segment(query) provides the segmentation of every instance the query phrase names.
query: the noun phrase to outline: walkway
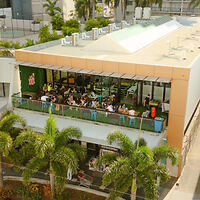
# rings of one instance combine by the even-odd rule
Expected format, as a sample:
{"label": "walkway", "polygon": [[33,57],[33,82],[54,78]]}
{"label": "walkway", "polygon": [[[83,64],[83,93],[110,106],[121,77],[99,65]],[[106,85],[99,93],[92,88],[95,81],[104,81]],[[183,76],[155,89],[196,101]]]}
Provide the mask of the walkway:
{"label": "walkway", "polygon": [[176,182],[180,185],[175,185],[172,189],[168,194],[164,200],[200,200],[200,126],[197,133],[197,134],[194,139],[195,141],[188,154],[186,164],[178,181]]}
{"label": "walkway", "polygon": [[[67,127],[71,126],[80,128],[82,132],[83,137],[82,135],[81,141],[86,141],[92,143],[108,146],[117,147],[115,144],[111,145],[108,144],[106,139],[108,134],[115,130],[119,130],[121,131],[129,137],[133,142],[134,143],[137,139],[139,130],[137,129],[128,128],[111,125],[99,123],[98,122],[82,120],[55,115],[54,116],[54,117],[57,123],[57,126],[60,130]],[[27,126],[38,132],[43,132],[43,129],[46,123],[47,117],[48,119],[48,114],[39,112],[26,110],[22,109],[16,109],[15,107],[14,111],[18,114],[25,118],[27,123]],[[149,148],[154,148],[154,147],[158,146],[165,133],[164,132],[158,135],[153,135],[155,134],[147,131],[142,131],[141,133],[141,137],[143,137],[146,141]]]}

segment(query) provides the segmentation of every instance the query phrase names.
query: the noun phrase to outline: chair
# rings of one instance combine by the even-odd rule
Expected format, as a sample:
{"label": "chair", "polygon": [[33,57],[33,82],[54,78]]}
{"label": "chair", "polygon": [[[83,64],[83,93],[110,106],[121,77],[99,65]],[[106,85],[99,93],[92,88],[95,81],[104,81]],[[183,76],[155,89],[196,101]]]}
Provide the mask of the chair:
{"label": "chair", "polygon": [[115,23],[113,23],[112,28],[113,26],[113,30],[117,30],[121,28],[117,27]]}
{"label": "chair", "polygon": [[139,18],[139,21],[142,17],[142,7],[136,7],[135,10],[135,19],[138,20]]}
{"label": "chair", "polygon": [[104,29],[100,28],[99,29],[99,35],[105,34],[106,32],[102,30]]}
{"label": "chair", "polygon": [[96,121],[97,114],[95,110],[90,110],[91,118],[92,121],[94,119]]}
{"label": "chair", "polygon": [[151,8],[149,7],[144,7],[143,12],[143,16],[141,17],[145,20],[149,20],[151,17]]}
{"label": "chair", "polygon": [[135,125],[135,117],[131,117],[133,116],[129,117],[129,125],[130,127],[133,121],[133,125]]}
{"label": "chair", "polygon": [[61,39],[61,45],[63,46],[71,44],[71,41],[67,41],[68,36],[66,36],[66,37]]}
{"label": "chair", "polygon": [[55,107],[53,103],[51,103],[50,106],[52,113],[56,112],[55,111]]}
{"label": "chair", "polygon": [[83,40],[90,39],[90,36],[88,36],[87,37],[86,32],[83,32],[81,35],[81,37]]}

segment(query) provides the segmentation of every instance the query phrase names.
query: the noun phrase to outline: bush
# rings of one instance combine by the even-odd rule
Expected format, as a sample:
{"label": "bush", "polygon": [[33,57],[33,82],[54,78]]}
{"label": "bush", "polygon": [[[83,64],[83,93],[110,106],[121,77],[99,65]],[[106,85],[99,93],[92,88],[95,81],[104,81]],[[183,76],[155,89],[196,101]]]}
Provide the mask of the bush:
{"label": "bush", "polygon": [[26,39],[26,42],[25,47],[27,47],[35,45],[34,41],[30,39]]}
{"label": "bush", "polygon": [[47,42],[51,40],[51,35],[49,30],[49,26],[47,25],[45,25],[41,27],[39,35],[39,39],[41,43]]}
{"label": "bush", "polygon": [[107,24],[109,24],[112,22],[108,19],[106,19],[102,17],[96,17],[96,19],[99,23],[101,27],[105,27],[109,25]]}
{"label": "bush", "polygon": [[51,21],[51,25],[52,23],[53,30],[61,30],[63,25],[64,25],[64,19],[59,15],[61,14],[56,14],[58,15],[52,16]]}
{"label": "bush", "polygon": [[92,28],[99,28],[100,26],[100,25],[99,21],[91,19],[89,20],[85,23],[85,30],[88,31],[92,30]]}
{"label": "bush", "polygon": [[75,32],[78,33],[80,33],[80,30],[76,28],[74,28],[63,26],[62,29],[63,35],[66,36],[66,35],[71,36],[73,32],[74,34]]}
{"label": "bush", "polygon": [[51,40],[57,40],[63,37],[61,36],[63,35],[58,35],[54,30],[52,35],[51,33]]}
{"label": "bush", "polygon": [[80,24],[77,20],[73,19],[69,19],[71,20],[67,20],[65,23],[66,28],[67,27],[79,29],[80,28]]}

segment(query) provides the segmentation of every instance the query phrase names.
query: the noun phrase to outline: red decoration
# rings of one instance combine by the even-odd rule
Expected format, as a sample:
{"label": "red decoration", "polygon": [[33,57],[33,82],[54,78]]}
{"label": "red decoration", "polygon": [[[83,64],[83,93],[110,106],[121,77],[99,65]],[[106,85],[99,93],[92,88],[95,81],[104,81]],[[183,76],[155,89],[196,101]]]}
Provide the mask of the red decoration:
{"label": "red decoration", "polygon": [[35,83],[35,77],[33,72],[31,76],[29,76],[29,85],[34,85]]}
{"label": "red decoration", "polygon": [[154,118],[156,117],[156,109],[157,108],[153,107],[151,109],[151,117]]}

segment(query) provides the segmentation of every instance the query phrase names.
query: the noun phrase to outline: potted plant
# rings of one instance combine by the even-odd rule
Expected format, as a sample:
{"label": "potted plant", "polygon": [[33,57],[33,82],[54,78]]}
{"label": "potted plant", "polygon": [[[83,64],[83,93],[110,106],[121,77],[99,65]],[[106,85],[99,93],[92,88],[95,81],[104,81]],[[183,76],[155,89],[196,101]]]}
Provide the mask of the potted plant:
{"label": "potted plant", "polygon": [[31,24],[31,30],[34,31],[39,31],[40,29],[40,24],[42,20],[42,19],[38,17],[38,18],[35,19]]}

